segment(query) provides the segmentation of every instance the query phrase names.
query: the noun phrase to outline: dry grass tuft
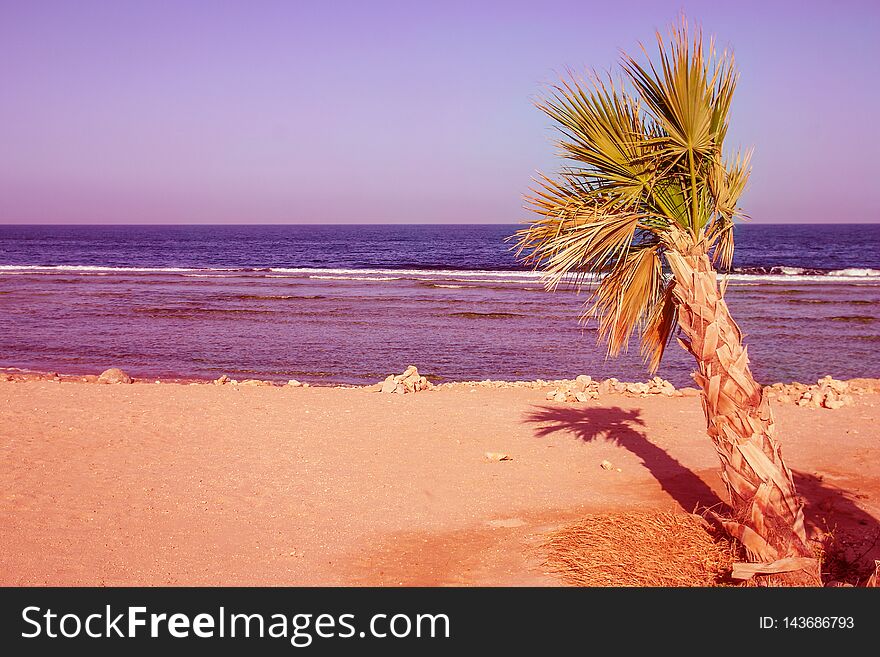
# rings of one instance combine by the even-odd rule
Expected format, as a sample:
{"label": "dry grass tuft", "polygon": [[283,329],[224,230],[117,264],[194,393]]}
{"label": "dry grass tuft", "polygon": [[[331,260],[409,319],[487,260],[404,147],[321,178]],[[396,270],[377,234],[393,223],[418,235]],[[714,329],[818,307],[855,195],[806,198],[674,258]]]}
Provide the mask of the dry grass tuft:
{"label": "dry grass tuft", "polygon": [[677,587],[718,586],[732,583],[727,579],[733,563],[738,559],[736,546],[699,516],[672,512],[629,512],[612,514],[588,515],[579,522],[551,534],[544,544],[547,555],[545,566],[568,584],[578,586],[666,586]]}

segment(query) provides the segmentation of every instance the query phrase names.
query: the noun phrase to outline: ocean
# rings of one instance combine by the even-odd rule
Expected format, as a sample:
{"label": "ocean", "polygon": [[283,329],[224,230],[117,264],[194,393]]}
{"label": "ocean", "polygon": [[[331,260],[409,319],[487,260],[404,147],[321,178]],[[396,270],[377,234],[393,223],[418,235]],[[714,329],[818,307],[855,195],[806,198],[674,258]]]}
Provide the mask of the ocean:
{"label": "ocean", "polygon": [[[577,320],[588,295],[572,290],[544,291],[536,274],[519,266],[506,240],[516,225],[51,226],[0,226],[0,367],[92,374],[114,365],[140,377],[298,379],[315,384],[371,384],[412,364],[434,381],[499,379],[512,380],[571,378],[580,374],[637,381],[647,376],[635,343],[621,358],[607,359],[592,327]],[[827,373],[841,378],[880,377],[880,225],[742,225],[736,227],[736,254],[727,295],[731,311],[745,333],[755,375],[760,381],[814,381]],[[694,362],[673,342],[658,373],[678,385],[689,385]]]}

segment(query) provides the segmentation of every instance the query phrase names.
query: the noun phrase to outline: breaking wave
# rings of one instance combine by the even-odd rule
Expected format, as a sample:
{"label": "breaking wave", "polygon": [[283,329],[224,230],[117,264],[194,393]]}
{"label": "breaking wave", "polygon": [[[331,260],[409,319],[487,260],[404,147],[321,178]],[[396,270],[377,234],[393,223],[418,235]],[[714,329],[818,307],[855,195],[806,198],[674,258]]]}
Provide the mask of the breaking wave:
{"label": "breaking wave", "polygon": [[[29,274],[46,274],[111,275],[115,273],[138,275],[164,275],[205,278],[210,277],[301,278],[317,280],[384,282],[408,280],[449,285],[472,284],[541,284],[541,273],[526,270],[450,269],[341,268],[269,267],[235,268],[231,267],[149,267],[82,265],[22,265],[0,264],[0,275]],[[739,267],[726,275],[732,284],[749,284],[773,282],[843,282],[880,283],[880,270],[869,268],[826,269],[780,266],[767,267]]]}

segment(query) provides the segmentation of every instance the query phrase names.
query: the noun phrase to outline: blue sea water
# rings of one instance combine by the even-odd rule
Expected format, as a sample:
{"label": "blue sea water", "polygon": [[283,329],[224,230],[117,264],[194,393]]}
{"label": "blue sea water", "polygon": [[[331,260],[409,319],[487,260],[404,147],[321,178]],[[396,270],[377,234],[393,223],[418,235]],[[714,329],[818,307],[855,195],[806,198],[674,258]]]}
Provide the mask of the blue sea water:
{"label": "blue sea water", "polygon": [[[606,360],[591,326],[577,322],[586,297],[573,291],[545,292],[536,276],[518,265],[506,239],[517,227],[508,225],[286,226],[0,226],[0,366],[87,373],[117,364],[141,376],[162,376],[298,378],[317,383],[372,383],[413,363],[435,380],[568,378],[580,373],[637,380],[646,376],[635,347],[618,359]],[[879,376],[880,225],[743,225],[736,228],[736,252],[727,301],[746,335],[756,374],[762,380],[814,380],[828,372],[841,377]],[[680,385],[689,382],[690,357],[673,343],[659,373]]]}
{"label": "blue sea water", "polygon": [[[238,268],[338,268],[508,270],[520,269],[506,239],[517,229],[517,225],[294,225],[62,226],[43,225],[37,226],[0,226],[0,265],[87,265],[113,267]],[[880,269],[880,224],[809,224],[779,225],[743,224],[736,226],[735,268],[749,270],[780,267],[827,271],[855,268]]]}

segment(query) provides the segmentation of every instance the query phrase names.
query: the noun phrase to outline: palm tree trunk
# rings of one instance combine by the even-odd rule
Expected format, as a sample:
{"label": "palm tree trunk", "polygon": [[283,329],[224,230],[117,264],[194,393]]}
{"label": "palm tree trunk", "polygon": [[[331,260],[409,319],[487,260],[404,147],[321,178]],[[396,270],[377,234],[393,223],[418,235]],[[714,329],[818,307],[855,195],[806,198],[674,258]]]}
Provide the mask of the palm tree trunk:
{"label": "palm tree trunk", "polygon": [[693,376],[701,388],[708,433],[721,460],[723,480],[727,487],[733,518],[721,520],[726,529],[743,543],[751,560],[762,565],[742,565],[743,575],[776,573],[773,580],[790,585],[820,585],[819,566],[806,540],[802,502],[796,493],[791,473],[784,463],[776,440],[773,416],[767,396],[751,374],[741,331],[730,315],[717,281],[716,273],[706,253],[684,255],[669,251],[668,259],[675,281],[673,291],[677,307],[679,324],[686,338],[679,341],[696,359],[699,369]]}

